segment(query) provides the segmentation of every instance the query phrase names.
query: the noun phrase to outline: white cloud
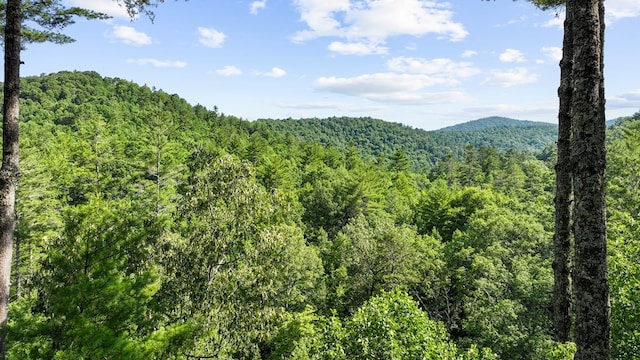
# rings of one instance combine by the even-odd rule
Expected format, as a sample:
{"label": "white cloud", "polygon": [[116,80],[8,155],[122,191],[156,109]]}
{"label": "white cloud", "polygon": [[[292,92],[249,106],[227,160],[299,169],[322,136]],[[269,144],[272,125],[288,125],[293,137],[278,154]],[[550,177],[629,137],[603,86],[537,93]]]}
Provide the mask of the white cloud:
{"label": "white cloud", "polygon": [[282,77],[286,75],[286,71],[282,69],[277,67],[273,67],[269,72],[261,74],[261,75],[269,77],[278,78]]}
{"label": "white cloud", "polygon": [[250,6],[250,13],[254,15],[256,15],[259,11],[260,10],[265,8],[266,6],[267,0],[261,0],[259,1],[253,1]]}
{"label": "white cloud", "polygon": [[371,96],[378,93],[392,93],[402,91],[415,91],[426,87],[444,83],[443,79],[426,75],[420,75],[389,73],[375,73],[373,74],[366,74],[350,78],[324,77],[318,78],[315,83],[315,87],[319,89],[350,95],[361,96]]}
{"label": "white cloud", "polygon": [[[640,1],[636,0],[606,0],[605,19],[606,25],[609,25],[619,20],[626,18],[633,18],[640,17]],[[541,25],[544,27],[555,27],[562,30],[564,26],[565,13],[563,9],[554,14],[554,16]]]}
{"label": "white cloud", "polygon": [[524,16],[521,16],[516,19],[512,19],[507,22],[508,25],[511,25],[525,22],[528,18],[529,17],[522,15]]}
{"label": "white cloud", "polygon": [[344,55],[362,55],[381,54],[385,54],[388,52],[388,48],[379,46],[374,43],[345,43],[338,41],[334,41],[328,47],[330,51],[338,53]]}
{"label": "white cloud", "polygon": [[406,44],[404,48],[407,50],[412,51],[416,50],[418,47],[416,43],[412,42],[409,42],[411,43]]}
{"label": "white cloud", "polygon": [[303,42],[311,39],[328,36],[346,38],[352,42],[356,40],[365,39],[371,42],[383,43],[390,36],[405,35],[420,36],[428,34],[436,34],[452,41],[458,41],[464,39],[468,33],[461,24],[452,20],[453,12],[449,10],[449,4],[431,0],[376,0],[360,1],[338,0],[294,0],[302,21],[308,26],[308,30],[297,32],[293,38],[294,42]]}
{"label": "white cloud", "polygon": [[503,62],[524,62],[525,60],[524,54],[520,51],[515,49],[506,49],[504,52],[499,55],[499,60]]}
{"label": "white cloud", "polygon": [[353,96],[362,97],[372,101],[387,103],[408,104],[427,104],[459,102],[470,100],[467,96],[460,92],[422,92],[425,87],[449,83],[449,79],[422,74],[401,74],[389,72],[385,73],[366,74],[351,78],[323,77],[317,79],[314,84],[315,89]]}
{"label": "white cloud", "polygon": [[439,104],[469,101],[470,97],[459,91],[424,91],[428,87],[441,86],[449,87],[459,85],[462,79],[479,74],[481,70],[474,68],[470,62],[457,62],[446,58],[430,59],[411,57],[395,57],[387,61],[386,65],[389,71],[362,75],[351,77],[319,77],[314,83],[315,89],[346,95],[360,97],[376,102],[408,105],[421,104]]}
{"label": "white cloud", "polygon": [[150,58],[143,58],[141,59],[126,59],[127,63],[137,64],[142,66],[149,65],[160,68],[166,68],[170,67],[177,68],[182,68],[187,66],[187,63],[182,61],[175,61],[161,60]]}
{"label": "white cloud", "polygon": [[402,72],[418,74],[431,74],[443,78],[449,78],[453,79],[469,77],[480,73],[479,69],[473,67],[471,62],[454,62],[453,60],[444,58],[431,59],[404,57],[396,57],[391,59],[387,63],[387,67],[391,70],[397,72]]}
{"label": "white cloud", "polygon": [[323,109],[329,109],[341,111],[368,112],[382,110],[384,108],[381,106],[364,106],[356,104],[351,103],[339,102],[311,102],[307,103],[283,103],[276,105],[283,108],[296,109],[310,110]]}
{"label": "white cloud", "polygon": [[565,13],[564,10],[558,12],[553,14],[550,18],[541,25],[543,27],[554,27],[563,30],[564,26]]}
{"label": "white cloud", "polygon": [[228,65],[220,69],[216,70],[216,73],[220,75],[227,76],[241,75],[242,71],[238,68],[236,66]]}
{"label": "white cloud", "polygon": [[476,56],[478,53],[475,51],[471,50],[467,50],[463,52],[461,56],[464,58],[467,58]]}
{"label": "white cloud", "polygon": [[139,46],[142,45],[148,45],[152,43],[152,39],[146,33],[140,32],[129,26],[124,26],[116,25],[113,29],[111,36],[121,41],[126,44]]}
{"label": "white cloud", "polygon": [[200,37],[198,41],[201,44],[207,47],[216,48],[222,47],[222,45],[226,38],[225,34],[213,28],[198,27],[198,32]]}
{"label": "white cloud", "polygon": [[124,18],[130,18],[125,7],[112,0],[66,0],[70,5],[95,11],[104,13],[113,17]]}
{"label": "white cloud", "polygon": [[[636,0],[606,0],[605,19],[606,25],[608,25],[622,19],[640,17],[640,1]],[[555,27],[559,29],[564,29],[565,10],[561,10],[554,14],[554,16],[542,24],[542,27]]]}
{"label": "white cloud", "polygon": [[297,9],[300,13],[301,20],[306,23],[310,30],[298,32],[294,37],[294,41],[301,42],[312,38],[324,36],[338,36],[340,33],[341,22],[334,17],[338,13],[343,13],[349,11],[350,7],[350,0],[294,0]]}
{"label": "white cloud", "polygon": [[536,82],[538,78],[537,74],[530,73],[526,68],[515,68],[507,71],[495,70],[491,71],[489,77],[484,80],[481,85],[503,87],[508,87]]}
{"label": "white cloud", "polygon": [[381,94],[375,94],[367,98],[370,100],[385,103],[390,103],[402,105],[422,105],[447,104],[467,102],[473,100],[468,96],[461,92],[435,92],[431,93],[403,93]]}
{"label": "white cloud", "polygon": [[608,108],[632,108],[636,109],[640,108],[640,90],[636,90],[628,93],[622,94],[608,98],[606,102]]}
{"label": "white cloud", "polygon": [[562,59],[562,49],[559,47],[544,47],[540,50],[545,56],[545,57],[554,62],[557,63]]}
{"label": "white cloud", "polygon": [[607,0],[606,5],[606,10],[605,14],[608,22],[613,22],[623,18],[640,17],[640,1],[636,0]]}

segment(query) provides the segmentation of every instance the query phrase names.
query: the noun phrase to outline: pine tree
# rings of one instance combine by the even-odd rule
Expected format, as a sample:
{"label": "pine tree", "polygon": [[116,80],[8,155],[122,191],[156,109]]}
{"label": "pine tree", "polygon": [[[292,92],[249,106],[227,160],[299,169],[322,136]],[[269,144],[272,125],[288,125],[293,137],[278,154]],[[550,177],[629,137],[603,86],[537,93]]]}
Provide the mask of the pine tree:
{"label": "pine tree", "polygon": [[609,287],[608,283],[605,190],[605,170],[606,160],[603,63],[604,7],[602,0],[577,1],[569,0],[567,4],[567,16],[573,18],[573,40],[574,60],[572,74],[572,135],[571,154],[573,165],[574,213],[575,261],[573,276],[575,291],[575,327],[577,351],[576,360],[597,359],[609,359],[610,353]]}

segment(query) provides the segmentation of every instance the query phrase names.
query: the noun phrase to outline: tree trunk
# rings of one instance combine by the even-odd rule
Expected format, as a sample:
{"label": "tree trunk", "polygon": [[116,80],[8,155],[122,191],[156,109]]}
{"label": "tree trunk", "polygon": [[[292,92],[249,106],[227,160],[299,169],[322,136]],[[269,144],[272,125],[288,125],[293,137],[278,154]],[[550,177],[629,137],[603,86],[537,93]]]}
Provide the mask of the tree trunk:
{"label": "tree trunk", "polygon": [[574,197],[575,201],[574,214],[575,266],[573,272],[573,278],[575,294],[575,340],[577,347],[576,360],[610,359],[609,291],[607,269],[605,186],[605,127],[602,47],[604,22],[602,7],[602,0],[569,0],[572,6],[567,6],[567,11],[571,10],[573,20],[574,52],[572,108],[572,148]]}
{"label": "tree trunk", "polygon": [[556,176],[555,211],[554,258],[553,266],[554,274],[554,339],[559,342],[570,342],[572,320],[571,311],[571,283],[570,279],[571,273],[571,196],[572,192],[571,147],[571,106],[572,92],[571,75],[573,64],[573,40],[571,11],[567,11],[564,24],[563,55],[560,64],[560,85],[558,91],[559,102],[558,125]]}
{"label": "tree trunk", "polygon": [[3,151],[2,164],[0,170],[0,358],[5,358],[6,352],[6,332],[11,273],[11,265],[14,228],[14,218],[15,198],[18,179],[18,163],[19,159],[18,144],[19,95],[20,89],[20,66],[22,5],[20,0],[7,0],[6,5],[6,21],[4,39],[4,90],[3,113]]}

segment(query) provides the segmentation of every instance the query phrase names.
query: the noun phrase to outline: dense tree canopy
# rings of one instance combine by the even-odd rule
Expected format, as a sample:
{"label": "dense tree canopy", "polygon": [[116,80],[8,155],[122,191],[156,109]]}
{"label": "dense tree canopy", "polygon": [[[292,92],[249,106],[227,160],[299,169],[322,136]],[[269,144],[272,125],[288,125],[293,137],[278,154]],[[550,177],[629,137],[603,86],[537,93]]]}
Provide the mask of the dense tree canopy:
{"label": "dense tree canopy", "polygon": [[[22,180],[17,197],[19,247],[15,252],[8,358],[85,358],[89,357],[183,359],[191,357],[287,359],[418,358],[509,359],[570,359],[575,347],[553,341],[552,308],[553,155],[542,160],[530,153],[467,145],[460,155],[440,159],[431,170],[418,173],[405,165],[410,155],[399,150],[373,160],[361,155],[364,150],[355,143],[343,150],[310,142],[186,102],[176,95],[91,72],[66,72],[24,79],[22,86]],[[637,186],[633,173],[639,128],[631,117],[610,130],[609,158],[612,307],[612,344],[614,359],[636,358],[640,346],[634,328],[637,308]]]}
{"label": "dense tree canopy", "polygon": [[324,119],[279,119],[257,120],[259,124],[274,131],[290,134],[298,138],[334,146],[340,149],[346,149],[351,145],[357,146],[362,152],[362,156],[367,159],[387,158],[400,150],[406,155],[413,169],[418,171],[430,168],[449,154],[461,156],[466,145],[495,148],[502,152],[513,150],[531,152],[540,152],[555,141],[557,130],[555,125],[537,122],[518,121],[499,117],[487,118],[435,131],[427,131],[371,118],[357,118],[335,117]]}
{"label": "dense tree canopy", "polygon": [[[45,42],[64,43],[73,42],[72,38],[60,31],[74,22],[74,18],[81,17],[92,19],[107,19],[107,15],[78,7],[69,7],[57,0],[24,1],[20,0],[0,0],[0,26],[2,33],[4,79],[3,84],[2,128],[2,163],[0,169],[0,358],[6,358],[6,339],[8,320],[8,306],[11,289],[11,281],[13,246],[15,239],[16,217],[16,194],[20,170],[19,161],[20,153],[19,148],[20,88],[21,78],[20,73],[21,63],[21,53],[26,43],[33,42]],[[132,18],[140,12],[144,12],[152,17],[153,13],[147,9],[151,6],[155,6],[164,0],[115,0],[123,3]]]}

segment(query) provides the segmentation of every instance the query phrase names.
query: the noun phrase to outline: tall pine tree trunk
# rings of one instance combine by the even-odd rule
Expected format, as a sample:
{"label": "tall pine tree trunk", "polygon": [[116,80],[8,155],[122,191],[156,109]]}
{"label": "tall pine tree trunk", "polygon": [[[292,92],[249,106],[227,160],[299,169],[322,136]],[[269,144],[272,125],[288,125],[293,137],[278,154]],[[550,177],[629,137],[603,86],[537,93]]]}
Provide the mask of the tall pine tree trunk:
{"label": "tall pine tree trunk", "polygon": [[[571,327],[572,323],[571,308],[572,295],[571,290],[571,200],[572,189],[571,150],[571,119],[572,81],[573,53],[572,11],[567,10],[564,25],[563,54],[560,64],[560,85],[558,90],[559,102],[558,124],[557,161],[555,168],[556,174],[555,212],[554,257],[553,267],[554,273],[554,339],[559,342],[570,342]],[[567,2],[567,7],[572,5]]]}
{"label": "tall pine tree trunk", "polygon": [[607,266],[605,187],[605,127],[602,47],[604,22],[602,7],[602,0],[569,0],[572,4],[566,8],[572,11],[573,25],[574,47],[572,110],[572,146],[574,199],[574,223],[575,263],[573,274],[575,305],[575,340],[577,347],[576,360],[610,359],[609,292]]}
{"label": "tall pine tree trunk", "polygon": [[18,146],[18,133],[20,78],[21,25],[22,17],[21,0],[7,0],[6,5],[6,18],[4,40],[4,90],[3,113],[3,149],[2,164],[0,170],[0,358],[5,358],[6,352],[6,332],[10,287],[12,252],[14,232],[14,214],[16,191],[18,180],[18,163],[19,159]]}

